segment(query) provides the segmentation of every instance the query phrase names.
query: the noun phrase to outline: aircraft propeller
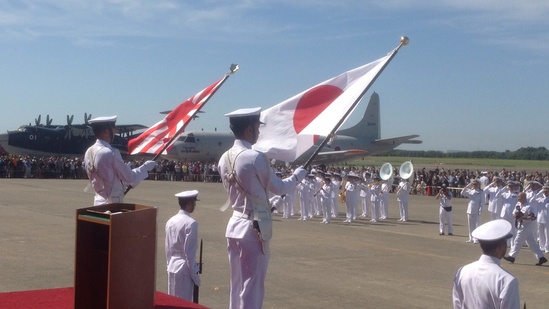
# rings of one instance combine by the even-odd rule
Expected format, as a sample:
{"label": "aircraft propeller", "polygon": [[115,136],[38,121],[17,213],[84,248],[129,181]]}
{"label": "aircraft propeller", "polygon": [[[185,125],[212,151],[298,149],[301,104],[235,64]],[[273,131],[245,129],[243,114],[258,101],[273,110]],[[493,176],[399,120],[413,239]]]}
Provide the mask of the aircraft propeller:
{"label": "aircraft propeller", "polygon": [[89,114],[85,113],[84,118],[84,135],[86,139],[88,139],[90,126],[89,125],[89,120],[91,119],[92,115],[93,114]]}
{"label": "aircraft propeller", "polygon": [[41,126],[41,115],[39,115],[38,118],[35,118],[35,125],[37,126]]}
{"label": "aircraft propeller", "polygon": [[53,119],[49,117],[51,116],[47,115],[46,121],[46,125],[49,126],[52,124]]}
{"label": "aircraft propeller", "polygon": [[67,130],[65,135],[65,139],[71,139],[72,137],[72,124],[74,117],[74,115],[69,116],[68,114],[67,116],[67,125],[65,126],[66,130]]}

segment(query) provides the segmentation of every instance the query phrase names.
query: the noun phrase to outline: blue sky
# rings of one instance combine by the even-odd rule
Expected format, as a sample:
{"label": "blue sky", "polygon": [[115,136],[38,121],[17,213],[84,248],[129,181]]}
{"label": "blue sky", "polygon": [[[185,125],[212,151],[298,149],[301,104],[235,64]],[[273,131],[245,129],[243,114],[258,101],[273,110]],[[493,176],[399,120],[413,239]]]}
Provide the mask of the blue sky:
{"label": "blue sky", "polygon": [[[239,64],[241,69],[231,77],[202,110],[206,112],[188,126],[187,130],[228,130],[228,121],[222,115],[238,108],[260,106],[267,108],[331,77],[382,57],[398,45],[400,36],[408,36],[411,44],[404,46],[367,93],[366,98],[374,91],[380,94],[382,138],[419,133],[422,145],[403,145],[400,149],[425,150],[515,150],[521,147],[549,147],[545,133],[549,99],[545,91],[549,85],[549,1],[486,0],[439,1],[421,0],[360,0],[355,1],[311,0],[294,1],[278,0],[187,1],[97,0],[0,0],[0,131],[4,132],[32,122],[40,114],[44,123],[48,113],[56,124],[66,124],[66,115],[74,115],[74,123],[83,123],[84,113],[94,115],[119,115],[118,124],[138,123],[149,126],[163,118],[158,112],[170,109],[224,75],[232,62]],[[355,124],[365,111],[367,100],[363,101],[344,126]]]}

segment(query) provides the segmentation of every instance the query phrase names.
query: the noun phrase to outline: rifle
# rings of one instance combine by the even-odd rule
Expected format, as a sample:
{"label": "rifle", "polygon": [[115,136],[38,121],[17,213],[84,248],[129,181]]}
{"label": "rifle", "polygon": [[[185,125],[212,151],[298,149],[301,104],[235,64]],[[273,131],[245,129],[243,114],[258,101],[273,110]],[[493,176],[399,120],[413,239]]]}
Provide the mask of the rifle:
{"label": "rifle", "polygon": [[[202,268],[203,264],[202,260],[203,246],[203,241],[201,238],[199,253],[199,261],[198,266],[199,264],[199,269],[198,274],[202,274]],[[199,285],[198,287],[195,283],[193,290],[193,302],[198,304],[199,302]]]}

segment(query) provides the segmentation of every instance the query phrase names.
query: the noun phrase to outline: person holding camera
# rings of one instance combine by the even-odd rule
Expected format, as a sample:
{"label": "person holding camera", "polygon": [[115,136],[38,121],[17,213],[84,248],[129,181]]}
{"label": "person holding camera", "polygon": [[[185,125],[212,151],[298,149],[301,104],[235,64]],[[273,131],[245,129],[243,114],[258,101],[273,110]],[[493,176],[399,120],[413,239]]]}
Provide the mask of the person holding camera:
{"label": "person holding camera", "polygon": [[442,188],[439,191],[435,197],[438,200],[440,200],[439,215],[439,235],[445,235],[444,230],[445,224],[447,227],[447,232],[449,236],[453,236],[452,211],[452,196],[451,192],[447,189],[446,185],[443,184]]}
{"label": "person holding camera", "polygon": [[539,261],[535,265],[540,266],[548,261],[547,260],[536,241],[535,233],[536,221],[535,223],[537,210],[528,203],[527,202],[527,196],[525,192],[520,192],[517,197],[518,201],[516,208],[513,212],[513,216],[516,221],[517,234],[513,242],[508,256],[504,256],[503,258],[511,263],[514,263],[517,255],[525,242]]}

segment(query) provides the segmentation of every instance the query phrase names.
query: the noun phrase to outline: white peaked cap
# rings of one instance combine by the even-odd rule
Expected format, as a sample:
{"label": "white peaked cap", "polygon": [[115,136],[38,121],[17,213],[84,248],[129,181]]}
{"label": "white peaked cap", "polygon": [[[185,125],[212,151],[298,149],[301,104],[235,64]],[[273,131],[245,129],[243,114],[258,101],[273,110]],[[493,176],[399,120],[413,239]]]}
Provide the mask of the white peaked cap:
{"label": "white peaked cap", "polygon": [[229,113],[225,114],[225,116],[230,118],[241,117],[255,116],[259,116],[261,112],[261,107],[256,107],[252,108],[247,108],[239,109]]}
{"label": "white peaked cap", "polygon": [[496,219],[483,224],[475,229],[472,233],[472,237],[477,239],[481,241],[493,241],[501,239],[507,239],[512,237],[512,228],[511,224],[507,220],[501,219]]}
{"label": "white peaked cap", "polygon": [[115,116],[103,116],[94,118],[89,120],[88,122],[90,125],[94,124],[105,123],[116,122],[117,118],[116,114]]}
{"label": "white peaked cap", "polygon": [[175,195],[176,197],[181,198],[196,198],[199,192],[198,190],[190,190],[188,191],[183,191],[176,194]]}

